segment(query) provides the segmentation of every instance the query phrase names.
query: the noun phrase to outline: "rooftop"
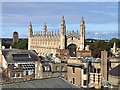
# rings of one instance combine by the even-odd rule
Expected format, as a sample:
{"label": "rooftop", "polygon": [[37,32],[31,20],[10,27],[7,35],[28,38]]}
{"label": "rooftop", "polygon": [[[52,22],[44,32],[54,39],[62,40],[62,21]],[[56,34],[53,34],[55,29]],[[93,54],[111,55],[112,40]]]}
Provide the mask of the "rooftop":
{"label": "rooftop", "polygon": [[99,58],[87,57],[83,58],[84,57],[77,57],[79,58],[75,57],[70,57],[70,59],[76,60],[80,60],[84,63],[88,63],[90,61],[94,63],[96,63],[99,62],[97,63],[101,62],[101,59]]}
{"label": "rooftop", "polygon": [[77,89],[82,90],[80,87],[76,86],[65,80],[61,78],[43,78],[45,79],[34,80],[22,82],[14,83],[7,84],[3,84],[3,88],[79,88]]}
{"label": "rooftop", "polygon": [[120,76],[120,70],[119,72],[120,68],[120,63],[119,65],[115,67],[108,72],[110,74],[108,75],[116,76]]}
{"label": "rooftop", "polygon": [[32,60],[32,62],[39,59],[39,57],[38,57],[36,52],[33,50],[28,50],[14,49],[3,49],[1,50],[2,54],[5,58],[8,63],[22,62],[31,62]]}

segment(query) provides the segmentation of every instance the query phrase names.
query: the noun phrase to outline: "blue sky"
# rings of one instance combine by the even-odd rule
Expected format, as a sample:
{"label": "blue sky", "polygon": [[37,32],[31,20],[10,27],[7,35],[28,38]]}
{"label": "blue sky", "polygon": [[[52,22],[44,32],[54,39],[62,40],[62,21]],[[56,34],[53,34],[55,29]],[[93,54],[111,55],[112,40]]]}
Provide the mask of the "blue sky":
{"label": "blue sky", "polygon": [[80,30],[80,21],[82,16],[84,16],[86,27],[86,38],[94,38],[109,39],[113,37],[117,37],[118,35],[118,3],[116,2],[58,2],[60,3],[56,2],[8,2],[5,0],[6,2],[3,2],[2,5],[2,37],[12,37],[12,33],[15,31],[17,31],[18,32],[20,37],[27,37],[28,27],[30,21],[32,22],[34,31],[42,31],[44,22],[46,22],[48,26],[48,31],[57,30],[60,28],[60,24],[62,16],[64,15],[65,17],[67,28],[68,31],[74,30],[75,31]]}

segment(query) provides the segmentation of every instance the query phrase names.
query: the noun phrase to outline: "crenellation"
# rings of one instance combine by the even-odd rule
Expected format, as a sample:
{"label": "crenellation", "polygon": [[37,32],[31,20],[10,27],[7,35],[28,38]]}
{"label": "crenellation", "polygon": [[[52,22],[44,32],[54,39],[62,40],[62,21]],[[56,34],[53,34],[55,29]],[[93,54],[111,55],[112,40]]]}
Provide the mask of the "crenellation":
{"label": "crenellation", "polygon": [[43,55],[48,54],[53,53],[51,54],[56,54],[57,49],[68,49],[69,47],[69,45],[73,45],[74,43],[74,46],[75,44],[77,51],[79,47],[79,50],[84,50],[85,46],[84,48],[85,32],[85,25],[84,25],[85,23],[83,18],[83,16],[81,21],[80,24],[80,34],[78,33],[78,29],[76,33],[74,30],[70,31],[66,31],[66,26],[64,17],[63,15],[60,25],[60,29],[51,30],[47,30],[47,26],[46,21],[43,26],[43,30],[41,31],[34,31],[34,32],[33,34],[32,24],[31,22],[29,26],[28,39],[28,49],[33,49],[37,51],[37,54],[38,52],[40,56],[40,54]]}

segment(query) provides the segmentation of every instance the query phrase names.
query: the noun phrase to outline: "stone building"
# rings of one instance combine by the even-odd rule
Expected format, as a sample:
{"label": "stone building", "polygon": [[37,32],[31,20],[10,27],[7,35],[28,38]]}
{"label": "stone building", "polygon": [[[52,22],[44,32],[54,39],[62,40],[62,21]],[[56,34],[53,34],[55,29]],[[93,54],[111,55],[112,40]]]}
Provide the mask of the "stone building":
{"label": "stone building", "polygon": [[[114,89],[119,90],[120,89],[120,70],[119,72],[120,68],[120,64],[118,65],[112,69],[108,72],[109,76],[108,75],[109,80],[108,78],[109,83],[109,87]],[[117,89],[118,87],[119,89]]]}
{"label": "stone building", "polygon": [[36,52],[32,50],[28,50],[12,49],[2,49],[0,53],[0,62],[2,66],[1,65],[2,71],[2,73],[4,77],[4,81],[9,82],[16,82],[26,80],[30,80],[35,78],[35,61],[39,60],[39,58],[36,53]]}
{"label": "stone building", "polygon": [[[65,20],[63,15],[61,22],[60,29],[58,33],[55,32],[57,31],[53,31],[49,32],[47,30],[47,24],[45,23],[43,27],[43,31],[39,32],[37,32],[33,33],[32,23],[30,22],[29,28],[28,31],[28,49],[31,50],[36,50],[36,52],[40,55],[52,54],[50,53],[54,54],[58,53],[59,49],[62,50],[68,49],[69,51],[69,55],[73,57],[75,57],[77,54],[77,51],[81,51],[85,50],[85,21],[84,22],[83,16],[81,21],[80,24],[80,34],[77,32],[72,31],[72,32],[68,34],[66,29],[66,25]],[[86,50],[87,51],[90,53],[89,50]],[[83,54],[79,54],[77,55],[82,55]]]}
{"label": "stone building", "polygon": [[94,88],[92,87],[99,89],[97,88],[101,88],[101,70],[100,66],[101,68],[101,62],[99,58],[99,60],[94,58],[71,58],[73,59],[68,59],[68,68],[67,66],[68,70],[67,74],[68,78],[68,82],[69,81],[74,84],[80,86],[84,88]]}
{"label": "stone building", "polygon": [[35,66],[35,79],[45,78],[56,77],[60,77],[65,79],[66,81],[67,79],[67,62],[64,62],[62,61],[58,58],[53,58],[55,59],[48,60],[36,61]]}
{"label": "stone building", "polygon": [[13,44],[15,43],[19,43],[18,42],[19,37],[18,32],[15,31],[13,34]]}
{"label": "stone building", "polygon": [[69,81],[74,84],[80,86],[82,86],[82,74],[81,76],[82,71],[81,73],[83,67],[85,66],[83,65],[81,60],[69,59],[68,60],[68,65],[67,69],[68,67],[67,71],[68,70],[67,74],[68,78],[68,82]]}

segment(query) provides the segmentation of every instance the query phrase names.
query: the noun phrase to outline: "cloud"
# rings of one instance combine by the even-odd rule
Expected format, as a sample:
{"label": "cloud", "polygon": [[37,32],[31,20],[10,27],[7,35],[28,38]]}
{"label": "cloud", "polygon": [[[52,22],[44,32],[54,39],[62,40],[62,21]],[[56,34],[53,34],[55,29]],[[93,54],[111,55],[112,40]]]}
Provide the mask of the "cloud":
{"label": "cloud", "polygon": [[[112,31],[117,30],[117,11],[116,4],[118,3],[100,3],[94,2],[95,3],[86,2],[88,3],[82,2],[80,3],[76,2],[68,3],[70,2],[64,3],[66,2],[56,3],[57,2],[52,3],[48,2],[49,3],[42,2],[38,3],[32,2],[23,2],[19,3],[15,2],[11,3],[7,2],[4,2],[2,7],[3,11],[2,18],[3,22],[3,31],[4,29],[6,33],[12,33],[8,36],[11,36],[13,31],[16,30],[19,32],[21,37],[25,37],[27,35],[28,26],[30,21],[32,22],[34,31],[39,31],[43,30],[44,21],[45,22],[46,22],[48,26],[48,30],[60,29],[61,18],[63,14],[64,15],[67,26],[67,30],[80,30],[80,21],[82,16],[84,16],[86,26],[86,30],[87,32],[106,31]],[[22,31],[26,33],[26,34],[23,34],[21,33]],[[111,9],[109,8],[112,7]]]}
{"label": "cloud", "polygon": [[98,35],[100,33],[96,32],[95,35]]}
{"label": "cloud", "polygon": [[[3,3],[3,22],[5,17],[6,22],[10,22],[19,23],[19,22],[23,23],[27,21],[27,22],[31,20],[31,21],[40,22],[42,23],[46,21],[46,22],[51,23],[55,23],[60,22],[62,15],[65,15],[67,21],[69,21],[66,23],[77,23],[79,18],[79,22],[81,18],[83,16],[84,16],[88,23],[103,23],[105,19],[107,21],[104,23],[111,22],[115,22],[115,21],[117,18],[117,8],[111,9],[107,9],[108,6],[114,6],[117,4],[111,3],[113,4],[109,3],[74,3],[76,2],[72,3],[42,3],[44,2],[37,3],[33,2],[35,3],[28,2],[24,3],[25,2],[20,3],[14,2],[16,3]],[[49,7],[49,11],[48,9]],[[19,21],[18,19],[19,17]]]}

